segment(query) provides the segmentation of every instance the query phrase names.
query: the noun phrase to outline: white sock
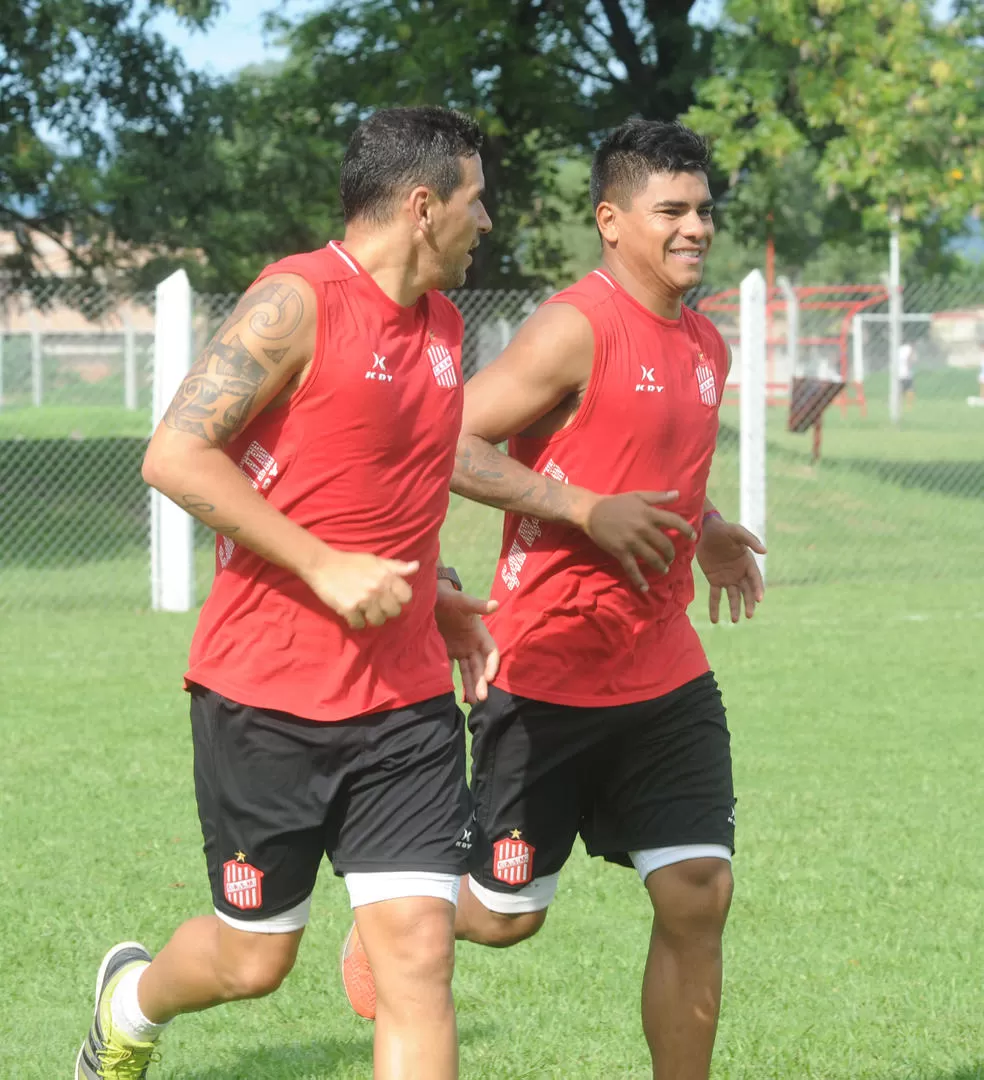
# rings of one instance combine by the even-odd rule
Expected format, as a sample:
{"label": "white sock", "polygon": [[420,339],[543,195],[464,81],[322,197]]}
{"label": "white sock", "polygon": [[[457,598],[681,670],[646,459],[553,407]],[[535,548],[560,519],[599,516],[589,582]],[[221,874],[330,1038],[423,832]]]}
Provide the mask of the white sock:
{"label": "white sock", "polygon": [[160,1024],[156,1024],[147,1019],[140,1007],[137,994],[138,982],[149,964],[143,964],[133,968],[124,974],[114,992],[111,1001],[111,1014],[113,1026],[118,1029],[127,1037],[136,1042],[151,1042],[157,1039],[170,1021]]}

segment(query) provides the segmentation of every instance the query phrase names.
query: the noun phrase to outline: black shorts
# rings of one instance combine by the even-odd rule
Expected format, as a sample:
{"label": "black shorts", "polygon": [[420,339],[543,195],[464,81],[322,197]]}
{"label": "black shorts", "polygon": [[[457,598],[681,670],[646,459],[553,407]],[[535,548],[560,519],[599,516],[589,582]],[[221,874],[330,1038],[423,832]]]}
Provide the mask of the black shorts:
{"label": "black shorts", "polygon": [[341,722],[314,722],[285,713],[242,706],[200,686],[192,686],[191,708],[196,794],[215,909],[237,920],[262,920],[294,908],[312,894],[322,857],[329,856],[337,876],[347,872],[424,871],[461,875],[488,854],[475,825],[472,800],[466,784],[464,718],[450,693],[408,707]]}
{"label": "black shorts", "polygon": [[480,827],[496,847],[475,877],[487,889],[512,893],[534,879],[559,872],[580,832],[589,853],[628,866],[630,851],[694,844],[723,845],[734,851],[734,796],[729,734],[722,699],[712,672],[707,673],[662,697],[635,704],[601,708],[581,708],[543,703],[491,687],[488,701],[473,709],[468,721],[472,736],[472,785]]}

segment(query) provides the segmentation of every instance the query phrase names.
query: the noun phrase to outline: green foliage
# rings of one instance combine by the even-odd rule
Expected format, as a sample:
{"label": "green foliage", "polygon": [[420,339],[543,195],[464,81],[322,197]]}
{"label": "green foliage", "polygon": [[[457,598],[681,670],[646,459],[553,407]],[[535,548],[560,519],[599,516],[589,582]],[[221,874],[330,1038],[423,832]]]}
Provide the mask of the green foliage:
{"label": "green foliage", "polygon": [[[188,271],[194,288],[224,292],[245,289],[264,264],[292,252],[314,249],[339,230],[341,221],[337,203],[338,169],[344,146],[321,110],[299,106],[301,94],[290,75],[273,80],[256,71],[246,71],[232,84],[204,87],[187,98],[183,116],[166,131],[130,131],[120,139],[121,154],[109,172],[106,186],[112,193],[111,222],[117,235],[155,255],[132,274],[136,285],[147,288],[181,265]],[[154,184],[146,184],[147,175],[155,175]]]}
{"label": "green foliage", "polygon": [[957,0],[949,23],[934,23],[929,0],[729,0],[715,30],[691,23],[695,0],[476,0],[450,5],[434,0],[326,0],[298,18],[282,7],[268,16],[268,26],[287,46],[287,59],[220,83],[189,73],[148,21],[165,6],[192,24],[208,25],[223,0],[0,0],[5,39],[0,47],[0,228],[15,232],[19,247],[3,266],[16,283],[32,280],[40,269],[32,238],[38,231],[65,244],[77,274],[125,272],[141,288],[184,265],[197,288],[232,292],[248,285],[261,265],[290,252],[317,247],[342,228],[337,197],[337,166],[352,128],[374,107],[440,102],[476,115],[487,134],[484,158],[494,232],[478,252],[469,283],[486,286],[557,284],[593,265],[598,249],[584,182],[586,160],[601,133],[633,114],[666,119],[682,114],[715,140],[721,233],[709,272],[724,285],[727,268],[762,264],[768,231],[776,237],[777,269],[805,281],[829,274],[858,281],[884,265],[889,208],[901,206],[910,275],[962,272],[947,245],[978,206],[984,179],[984,123],[980,4]]}
{"label": "green foliage", "polygon": [[728,173],[735,191],[727,212],[744,234],[764,237],[770,210],[778,247],[795,267],[803,266],[819,237],[857,243],[861,235],[873,242],[886,234],[894,211],[901,215],[908,253],[924,264],[941,259],[949,238],[963,230],[968,215],[979,213],[984,172],[984,50],[978,37],[980,16],[969,3],[945,24],[934,22],[930,0],[815,0],[728,0],[723,32],[717,36],[713,75],[702,83],[687,120],[713,138],[717,164]]}
{"label": "green foliage", "polygon": [[[478,0],[449,7],[433,0],[334,0],[295,22],[275,14],[268,20],[289,48],[282,68],[246,72],[221,97],[222,124],[215,126],[217,96],[190,100],[184,118],[187,129],[173,138],[156,131],[128,134],[115,178],[115,221],[120,234],[147,244],[155,236],[169,250],[144,271],[149,279],[173,263],[176,249],[198,285],[243,288],[264,260],[318,244],[340,226],[336,192],[338,159],[354,126],[373,108],[426,103],[453,106],[475,115],[487,135],[483,155],[494,232],[479,250],[469,278],[473,285],[506,286],[559,280],[570,266],[583,264],[594,231],[584,220],[586,195],[571,191],[564,163],[592,145],[599,132],[635,113],[670,118],[691,103],[693,81],[708,68],[711,35],[687,22],[693,0],[667,5],[642,4],[634,0],[561,4],[524,0]],[[149,172],[158,177],[150,188],[141,181]],[[194,269],[203,254],[208,266]]]}
{"label": "green foliage", "polygon": [[219,0],[148,0],[1,0],[0,9],[3,37],[0,47],[0,93],[4,105],[0,119],[0,229],[14,232],[18,250],[4,260],[3,268],[14,281],[30,281],[41,269],[32,232],[45,235],[61,243],[78,274],[126,262],[127,252],[113,245],[102,178],[122,132],[133,129],[152,130],[172,125],[180,118],[184,98],[200,89],[203,80],[185,70],[176,52],[147,26],[153,13],[169,6],[188,22],[203,26],[220,7]]}

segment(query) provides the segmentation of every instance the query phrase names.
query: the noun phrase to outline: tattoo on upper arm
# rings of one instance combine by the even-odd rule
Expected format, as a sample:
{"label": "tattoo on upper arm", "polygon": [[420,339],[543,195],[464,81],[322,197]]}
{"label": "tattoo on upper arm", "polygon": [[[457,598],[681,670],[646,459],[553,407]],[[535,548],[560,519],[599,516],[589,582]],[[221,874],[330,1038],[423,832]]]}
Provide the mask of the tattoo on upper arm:
{"label": "tattoo on upper arm", "polygon": [[290,350],[290,345],[251,350],[240,337],[245,327],[257,337],[269,342],[286,341],[300,326],[304,313],[304,301],[297,289],[283,283],[268,283],[245,295],[184,379],[164,417],[168,426],[197,436],[214,445],[223,445],[236,435],[248,419],[258,391],[271,372],[270,365],[279,365]]}

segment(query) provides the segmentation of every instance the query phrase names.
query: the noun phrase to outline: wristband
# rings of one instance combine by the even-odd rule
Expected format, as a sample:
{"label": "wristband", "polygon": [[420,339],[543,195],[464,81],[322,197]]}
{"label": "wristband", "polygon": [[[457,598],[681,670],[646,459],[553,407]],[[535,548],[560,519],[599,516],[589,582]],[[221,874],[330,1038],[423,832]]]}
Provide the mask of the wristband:
{"label": "wristband", "polygon": [[702,527],[708,519],[714,517],[721,518],[722,516],[720,512],[716,509],[712,509],[704,513],[702,520]]}
{"label": "wristband", "polygon": [[438,580],[448,580],[456,591],[463,591],[463,587],[459,577],[453,567],[447,566],[439,566],[437,569],[437,576]]}

